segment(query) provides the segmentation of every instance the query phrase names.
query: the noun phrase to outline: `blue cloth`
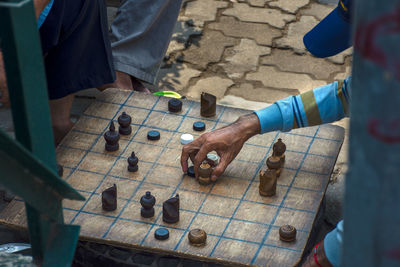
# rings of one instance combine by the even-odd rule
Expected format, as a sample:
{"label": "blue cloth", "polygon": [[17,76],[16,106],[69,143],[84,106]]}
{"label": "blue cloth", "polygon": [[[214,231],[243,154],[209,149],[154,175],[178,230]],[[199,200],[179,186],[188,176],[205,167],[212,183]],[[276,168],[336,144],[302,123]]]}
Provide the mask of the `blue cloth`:
{"label": "blue cloth", "polygon": [[343,220],[337,224],[336,228],[325,236],[324,242],[324,246],[325,254],[329,262],[335,267],[339,267],[341,260],[342,253],[341,252],[343,237]]}
{"label": "blue cloth", "polygon": [[[291,96],[276,102],[272,105],[264,109],[256,111],[255,112],[259,119],[261,127],[261,134],[266,132],[279,130],[282,131],[289,131],[293,129],[295,124],[299,128],[309,126],[309,121],[306,115],[306,111],[305,106],[311,106],[302,102],[302,95],[298,95],[296,96]],[[313,92],[317,107],[317,111],[313,111],[319,113],[322,123],[327,123],[339,120],[348,115],[350,115],[345,113],[345,109],[343,105],[347,105],[350,101],[350,91],[351,77],[348,77],[343,83],[342,87],[338,88],[339,84],[340,83],[336,82],[314,89]],[[341,99],[338,91],[340,89],[341,89],[343,97]]]}
{"label": "blue cloth", "polygon": [[343,51],[351,46],[351,31],[350,18],[351,0],[344,0],[339,2],[338,6],[316,26],[304,36],[303,41],[305,46],[310,53],[317,57],[327,57],[335,55]]}
{"label": "blue cloth", "polygon": [[46,19],[49,14],[54,2],[54,0],[51,0],[41,13],[38,19],[37,24],[39,30],[40,28]]}

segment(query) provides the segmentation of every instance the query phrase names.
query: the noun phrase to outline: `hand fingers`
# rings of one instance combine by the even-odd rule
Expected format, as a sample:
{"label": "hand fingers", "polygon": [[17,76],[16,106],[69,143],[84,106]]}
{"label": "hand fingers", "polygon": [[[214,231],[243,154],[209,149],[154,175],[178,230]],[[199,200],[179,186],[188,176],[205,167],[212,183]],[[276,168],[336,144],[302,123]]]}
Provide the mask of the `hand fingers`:
{"label": "hand fingers", "polygon": [[186,173],[188,169],[188,162],[187,162],[190,155],[187,147],[185,145],[182,149],[181,158],[181,166],[184,173]]}
{"label": "hand fingers", "polygon": [[223,155],[220,160],[219,164],[215,167],[213,173],[212,171],[211,179],[212,181],[216,181],[218,177],[220,177],[224,172],[230,162],[228,160],[226,155]]}

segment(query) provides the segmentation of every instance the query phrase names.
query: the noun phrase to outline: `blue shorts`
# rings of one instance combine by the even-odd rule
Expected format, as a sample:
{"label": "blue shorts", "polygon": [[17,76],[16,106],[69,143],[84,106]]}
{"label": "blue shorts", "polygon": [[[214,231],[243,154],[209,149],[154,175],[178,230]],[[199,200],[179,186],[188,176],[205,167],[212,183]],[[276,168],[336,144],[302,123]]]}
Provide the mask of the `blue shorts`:
{"label": "blue shorts", "polygon": [[115,79],[110,42],[108,38],[107,11],[106,9],[105,0],[55,0],[50,12],[40,29],[40,36],[41,40],[47,79],[48,91],[50,99],[58,99],[84,89],[97,87],[104,84],[112,83]]}

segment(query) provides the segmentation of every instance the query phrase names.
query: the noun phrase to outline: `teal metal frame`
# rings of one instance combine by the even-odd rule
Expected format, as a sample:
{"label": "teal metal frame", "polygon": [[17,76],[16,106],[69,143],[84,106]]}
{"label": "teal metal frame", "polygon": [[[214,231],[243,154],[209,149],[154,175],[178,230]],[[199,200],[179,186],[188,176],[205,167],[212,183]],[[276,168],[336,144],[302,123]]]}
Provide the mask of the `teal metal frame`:
{"label": "teal metal frame", "polygon": [[57,167],[50,116],[46,81],[43,60],[32,0],[0,0],[0,38],[6,72],[16,138],[17,142],[0,131],[0,169],[1,173],[0,182],[25,200],[28,223],[33,255],[35,262],[43,266],[69,266],[72,261],[79,234],[80,226],[64,225],[63,220],[62,198],[66,198],[78,200],[85,200],[82,196],[59,177],[56,173]]}

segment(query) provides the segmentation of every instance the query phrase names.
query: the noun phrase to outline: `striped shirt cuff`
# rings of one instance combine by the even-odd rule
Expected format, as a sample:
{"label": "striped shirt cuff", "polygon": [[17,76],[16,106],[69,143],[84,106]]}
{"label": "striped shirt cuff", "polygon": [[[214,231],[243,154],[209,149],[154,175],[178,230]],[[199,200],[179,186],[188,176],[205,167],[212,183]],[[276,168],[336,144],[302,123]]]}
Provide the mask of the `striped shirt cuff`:
{"label": "striped shirt cuff", "polygon": [[277,104],[277,103],[274,104],[261,110],[255,111],[254,112],[258,117],[261,127],[261,134],[272,131],[281,130],[282,128],[283,120],[281,112]]}

